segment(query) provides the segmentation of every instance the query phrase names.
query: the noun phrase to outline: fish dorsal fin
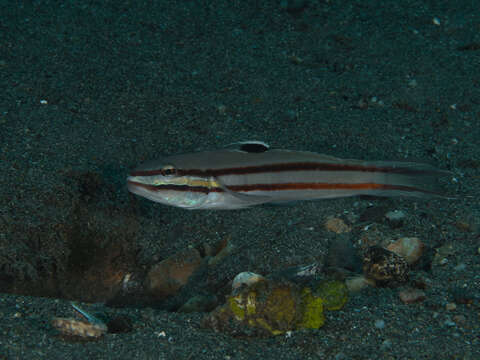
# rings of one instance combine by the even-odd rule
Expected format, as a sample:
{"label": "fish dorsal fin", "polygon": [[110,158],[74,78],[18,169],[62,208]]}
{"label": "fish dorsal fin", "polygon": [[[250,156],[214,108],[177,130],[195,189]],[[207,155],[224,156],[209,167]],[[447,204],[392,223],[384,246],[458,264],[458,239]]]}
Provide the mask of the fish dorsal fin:
{"label": "fish dorsal fin", "polygon": [[265,152],[270,149],[270,147],[267,143],[260,141],[255,140],[251,140],[249,141],[245,141],[232,143],[227,145],[226,148],[230,149],[234,149],[240,151],[250,153],[261,153]]}

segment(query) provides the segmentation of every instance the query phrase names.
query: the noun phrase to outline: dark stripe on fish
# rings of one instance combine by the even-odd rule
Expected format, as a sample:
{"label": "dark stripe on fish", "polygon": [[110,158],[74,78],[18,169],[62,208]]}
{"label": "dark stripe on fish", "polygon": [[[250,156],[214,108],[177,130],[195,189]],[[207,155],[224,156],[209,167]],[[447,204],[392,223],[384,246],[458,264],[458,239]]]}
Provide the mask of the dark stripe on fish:
{"label": "dark stripe on fish", "polygon": [[[299,163],[294,163],[276,164],[230,168],[218,169],[208,169],[204,170],[196,169],[176,169],[176,176],[211,176],[242,175],[272,172],[301,171],[353,171],[364,172],[413,175],[435,175],[439,171],[427,169],[415,169],[407,167],[383,167],[343,164],[318,163],[312,162],[303,162]],[[148,170],[146,171],[133,171],[130,176],[150,176],[162,174],[163,170]]]}

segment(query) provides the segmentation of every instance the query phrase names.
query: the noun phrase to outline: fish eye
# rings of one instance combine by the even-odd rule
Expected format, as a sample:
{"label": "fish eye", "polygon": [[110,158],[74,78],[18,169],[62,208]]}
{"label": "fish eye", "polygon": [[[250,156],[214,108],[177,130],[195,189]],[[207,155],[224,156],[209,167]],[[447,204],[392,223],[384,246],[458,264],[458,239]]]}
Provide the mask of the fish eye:
{"label": "fish eye", "polygon": [[166,165],[160,170],[161,174],[161,175],[166,176],[171,176],[176,174],[176,169],[171,165]]}

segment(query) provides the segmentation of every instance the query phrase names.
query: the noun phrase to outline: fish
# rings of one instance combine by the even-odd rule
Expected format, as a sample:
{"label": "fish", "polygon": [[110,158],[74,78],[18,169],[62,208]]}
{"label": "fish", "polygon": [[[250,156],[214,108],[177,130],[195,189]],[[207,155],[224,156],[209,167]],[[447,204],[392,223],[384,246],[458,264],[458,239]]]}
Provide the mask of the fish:
{"label": "fish", "polygon": [[367,161],[351,159],[343,159],[313,152],[278,149],[271,149],[269,145],[260,141],[245,141],[229,145],[223,149],[168,156],[158,160],[146,162],[132,171],[127,178],[127,187],[130,192],[155,202],[191,210],[208,209],[228,210],[249,208],[256,205],[289,203],[294,201],[327,199],[365,195],[385,197],[403,196],[420,198],[445,197],[437,188],[438,178],[451,173],[427,164],[411,162],[391,161]]}

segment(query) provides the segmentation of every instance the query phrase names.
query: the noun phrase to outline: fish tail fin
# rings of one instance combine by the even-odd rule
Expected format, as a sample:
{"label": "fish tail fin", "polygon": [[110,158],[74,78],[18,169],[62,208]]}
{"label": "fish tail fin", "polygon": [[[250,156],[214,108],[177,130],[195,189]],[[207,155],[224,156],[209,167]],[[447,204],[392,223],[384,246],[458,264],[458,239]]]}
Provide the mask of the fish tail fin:
{"label": "fish tail fin", "polygon": [[406,162],[391,162],[384,161],[380,162],[373,162],[363,163],[366,168],[372,170],[372,181],[370,189],[366,188],[365,195],[385,196],[390,197],[399,196],[403,196],[423,198],[451,198],[446,195],[441,186],[441,180],[453,174],[449,171],[441,170],[427,164]]}

